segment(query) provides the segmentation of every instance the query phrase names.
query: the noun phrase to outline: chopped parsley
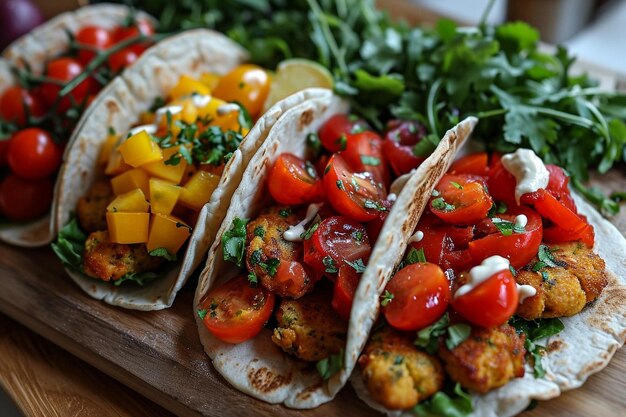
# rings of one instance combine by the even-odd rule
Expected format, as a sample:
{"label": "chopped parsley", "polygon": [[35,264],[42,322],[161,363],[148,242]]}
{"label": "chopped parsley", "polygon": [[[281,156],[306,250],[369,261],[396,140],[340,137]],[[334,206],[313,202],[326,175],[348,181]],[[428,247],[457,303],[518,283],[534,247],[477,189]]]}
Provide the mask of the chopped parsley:
{"label": "chopped parsley", "polygon": [[259,262],[259,265],[266,273],[272,277],[274,277],[277,271],[277,267],[279,266],[280,262],[280,260],[276,258],[270,258],[265,262]]}
{"label": "chopped parsley", "polygon": [[544,244],[540,244],[537,255],[539,260],[533,265],[532,270],[533,272],[537,272],[546,267],[551,267],[553,268],[558,267],[565,266],[564,262],[557,261],[554,257],[550,248]]}
{"label": "chopped parsley", "polygon": [[306,143],[309,149],[311,149],[314,158],[316,158],[321,154],[322,150],[322,146],[321,141],[317,133],[313,132],[307,135],[306,139]]}
{"label": "chopped parsley", "polygon": [[204,320],[204,319],[206,316],[208,311],[205,309],[201,309],[196,311],[200,319]]}
{"label": "chopped parsley", "polygon": [[438,197],[434,199],[433,199],[431,203],[433,208],[434,208],[441,211],[451,211],[455,210],[455,206],[450,204],[445,201],[443,197]]}
{"label": "chopped parsley", "polygon": [[356,261],[352,262],[346,260],[345,263],[350,266],[358,273],[362,273],[365,271],[366,267],[362,259],[357,259]]}
{"label": "chopped parsley", "polygon": [[338,145],[340,151],[342,151],[346,149],[347,143],[347,139],[345,135],[342,135],[342,136],[338,138],[335,140],[335,144]]}
{"label": "chopped parsley", "polygon": [[342,180],[337,180],[336,183],[337,188],[343,191],[345,191],[345,188],[343,183]]}
{"label": "chopped parsley", "polygon": [[334,260],[331,256],[327,255],[322,260],[322,262],[325,267],[325,272],[330,273],[334,273],[338,272],[338,270],[336,264]]}
{"label": "chopped parsley", "polygon": [[300,236],[303,240],[309,240],[313,234],[318,228],[319,226],[319,222],[315,222]]}
{"label": "chopped parsley", "polygon": [[291,210],[288,208],[284,208],[279,210],[279,215],[284,218],[288,217],[291,213]]}
{"label": "chopped parsley", "polygon": [[224,233],[221,239],[222,241],[223,256],[225,261],[231,261],[241,268],[243,257],[245,252],[246,234],[246,226],[249,220],[245,219],[235,218],[229,230]]}
{"label": "chopped parsley", "polygon": [[463,186],[459,184],[460,183],[454,181],[450,181],[450,184],[456,188],[462,190],[463,188]]}
{"label": "chopped parsley", "polygon": [[249,272],[247,279],[248,278],[249,285],[252,287],[256,287],[258,284],[258,279],[255,273],[253,272]]}
{"label": "chopped parsley", "polygon": [[265,236],[265,229],[261,226],[256,226],[253,232],[254,236],[262,238]]}
{"label": "chopped parsley", "polygon": [[379,158],[373,156],[365,155],[360,155],[360,159],[363,164],[366,165],[372,166],[376,166],[380,165],[381,162]]}
{"label": "chopped parsley", "polygon": [[394,294],[390,293],[389,291],[385,290],[384,294],[380,297],[382,298],[380,303],[382,307],[386,307],[393,299],[394,298]]}
{"label": "chopped parsley", "polygon": [[372,209],[383,212],[383,211],[387,211],[387,208],[379,202],[367,199],[364,202],[364,208],[368,209]]}
{"label": "chopped parsley", "polygon": [[305,164],[305,168],[307,173],[311,178],[316,179],[317,179],[317,173],[314,166],[313,165],[310,161],[306,161]]}
{"label": "chopped parsley", "polygon": [[168,261],[176,261],[177,259],[177,255],[175,254],[171,254],[166,248],[160,247],[162,248],[157,248],[149,252],[149,255],[155,257],[161,257],[167,260]]}
{"label": "chopped parsley", "polygon": [[495,217],[491,219],[496,228],[500,231],[503,236],[509,236],[514,233],[518,234],[525,233],[526,231],[524,226],[521,226],[509,221],[505,220]]}
{"label": "chopped parsley", "polygon": [[415,263],[423,263],[427,262],[425,256],[423,248],[417,249],[412,246],[401,265],[401,268]]}
{"label": "chopped parsley", "polygon": [[363,232],[360,230],[356,230],[352,232],[351,236],[356,242],[361,243],[363,240]]}

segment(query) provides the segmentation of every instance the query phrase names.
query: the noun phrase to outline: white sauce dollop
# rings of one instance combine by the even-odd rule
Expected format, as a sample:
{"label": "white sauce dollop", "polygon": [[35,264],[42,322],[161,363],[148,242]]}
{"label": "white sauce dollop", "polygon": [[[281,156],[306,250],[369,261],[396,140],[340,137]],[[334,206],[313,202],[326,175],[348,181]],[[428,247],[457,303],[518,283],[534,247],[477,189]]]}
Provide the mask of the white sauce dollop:
{"label": "white sauce dollop", "polygon": [[537,292],[535,288],[529,285],[522,285],[516,284],[519,297],[519,304],[522,304],[527,298],[535,296]]}
{"label": "white sauce dollop", "polygon": [[516,227],[525,227],[527,224],[528,220],[526,216],[522,214],[517,216],[516,217],[514,223]]}
{"label": "white sauce dollop", "polygon": [[166,117],[166,115],[168,112],[173,115],[177,114],[181,112],[182,112],[183,107],[180,105],[172,105],[168,106],[162,107],[156,110],[155,115],[155,121],[156,123],[160,123],[161,119]]}
{"label": "white sauce dollop", "polygon": [[409,238],[408,242],[409,244],[415,242],[415,243],[419,242],[423,239],[424,235],[424,234],[422,231],[418,230]]}
{"label": "white sauce dollop", "polygon": [[228,103],[222,105],[217,108],[217,112],[218,116],[224,116],[228,114],[233,112],[237,112],[240,110],[240,106],[234,103]]}
{"label": "white sauce dollop", "polygon": [[157,125],[153,124],[150,124],[146,125],[141,125],[133,128],[129,130],[130,137],[142,131],[144,131],[149,134],[151,135],[156,133],[158,129]]}
{"label": "white sauce dollop", "polygon": [[199,108],[204,107],[209,104],[209,103],[212,99],[212,96],[210,95],[193,94],[192,97],[192,102],[195,107]]}
{"label": "white sauce dollop", "polygon": [[508,269],[510,264],[509,260],[498,255],[494,255],[483,260],[481,264],[470,269],[469,274],[469,282],[458,289],[454,296],[456,298],[464,295],[470,292],[483,282],[495,274]]}
{"label": "white sauce dollop", "polygon": [[310,204],[307,209],[306,216],[302,221],[295,225],[288,228],[283,234],[283,238],[288,241],[293,242],[300,242],[304,239],[300,236],[307,232],[304,226],[312,220],[316,216],[320,209],[323,205],[323,202],[318,204]]}
{"label": "white sauce dollop", "polygon": [[520,199],[523,194],[534,192],[547,186],[549,181],[549,173],[542,161],[532,150],[526,149],[518,149],[516,152],[504,155],[501,160],[505,169],[513,175],[516,179],[515,197],[518,204],[520,204]]}
{"label": "white sauce dollop", "polygon": [[397,197],[398,196],[394,193],[390,193],[389,195],[388,193],[387,200],[391,202],[392,202],[396,201]]}

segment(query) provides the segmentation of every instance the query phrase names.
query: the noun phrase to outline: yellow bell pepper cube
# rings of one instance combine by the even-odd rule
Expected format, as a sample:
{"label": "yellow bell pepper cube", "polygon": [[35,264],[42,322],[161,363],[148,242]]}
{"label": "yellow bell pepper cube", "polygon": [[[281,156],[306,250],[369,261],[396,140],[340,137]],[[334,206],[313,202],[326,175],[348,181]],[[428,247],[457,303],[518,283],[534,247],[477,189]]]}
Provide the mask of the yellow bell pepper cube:
{"label": "yellow bell pepper cube", "polygon": [[152,218],[147,246],[147,250],[150,252],[156,249],[163,248],[167,250],[171,255],[176,254],[181,247],[191,235],[191,228],[181,220],[173,216],[157,213],[152,215]]}
{"label": "yellow bell pepper cube", "polygon": [[150,192],[150,198],[151,212],[170,215],[175,206],[183,189],[174,183],[155,178],[150,178],[149,182]]}
{"label": "yellow bell pepper cube", "polygon": [[124,162],[136,168],[142,165],[155,161],[159,161],[163,159],[162,151],[156,142],[155,143],[147,132],[142,130],[129,138],[120,145],[118,149],[122,155]]}
{"label": "yellow bell pepper cube", "polygon": [[107,212],[128,212],[145,213],[149,211],[150,205],[146,199],[142,190],[138,188],[129,192],[117,196],[107,207]]}
{"label": "yellow bell pepper cube", "polygon": [[110,159],[112,153],[116,146],[119,139],[117,135],[113,134],[109,134],[106,139],[101,148],[98,159],[98,166],[106,166]]}
{"label": "yellow bell pepper cube", "polygon": [[198,168],[194,165],[187,165],[187,167],[183,175],[180,185],[185,185],[193,176],[198,170]]}
{"label": "yellow bell pepper cube", "polygon": [[198,170],[185,185],[179,198],[180,203],[184,206],[196,210],[200,210],[210,199],[213,192],[219,184],[220,176],[200,170]]}
{"label": "yellow bell pepper cube", "polygon": [[195,123],[198,117],[198,112],[196,107],[191,100],[187,100],[182,106],[181,116],[181,120],[186,123],[191,124]]}
{"label": "yellow bell pepper cube", "polygon": [[206,72],[208,73],[202,73],[200,77],[199,81],[204,85],[211,91],[213,91],[217,85],[221,77],[219,75]]}
{"label": "yellow bell pepper cube", "polygon": [[105,168],[105,174],[109,176],[113,176],[121,174],[133,168],[124,162],[121,153],[116,149],[111,152],[109,159]]}
{"label": "yellow bell pepper cube", "polygon": [[179,146],[163,149],[163,160],[150,163],[142,166],[143,171],[144,170],[152,176],[157,177],[180,185],[188,165],[185,159],[181,157],[176,165],[171,164],[165,164],[179,151]]}
{"label": "yellow bell pepper cube", "polygon": [[122,244],[130,244],[143,243],[148,242],[150,217],[150,213],[139,213],[107,212],[106,215],[108,229],[111,242]]}
{"label": "yellow bell pepper cube", "polygon": [[149,195],[149,176],[145,171],[139,168],[135,168],[116,176],[111,179],[111,184],[115,195],[119,195],[124,194],[138,188],[146,195]]}
{"label": "yellow bell pepper cube", "polygon": [[205,95],[210,94],[210,90],[206,85],[199,81],[187,75],[182,75],[178,82],[170,92],[170,99],[178,99],[183,97],[192,95],[194,93]]}
{"label": "yellow bell pepper cube", "polygon": [[153,112],[147,111],[146,112],[142,112],[139,117],[139,125],[149,125],[154,123],[155,119],[155,115]]}

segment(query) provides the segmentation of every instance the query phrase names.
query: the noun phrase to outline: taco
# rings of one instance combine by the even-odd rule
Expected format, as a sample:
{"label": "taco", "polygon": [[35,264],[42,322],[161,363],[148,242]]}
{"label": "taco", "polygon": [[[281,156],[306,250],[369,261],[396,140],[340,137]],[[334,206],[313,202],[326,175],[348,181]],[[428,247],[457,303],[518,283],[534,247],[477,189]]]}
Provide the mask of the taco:
{"label": "taco", "polygon": [[[55,222],[60,236],[52,247],[65,265],[71,278],[87,293],[110,304],[132,309],[153,310],[170,307],[176,294],[207,252],[245,166],[265,139],[270,128],[287,108],[311,98],[329,95],[325,90],[309,90],[288,97],[260,114],[270,83],[269,73],[261,68],[245,64],[247,53],[223,35],[209,30],[193,30],[167,39],[150,49],[133,65],[107,87],[73,137],[60,173],[55,210]],[[253,127],[250,117],[257,119]]]}
{"label": "taco", "polygon": [[404,259],[388,282],[366,271],[356,294],[370,299],[368,317],[383,316],[374,327],[351,380],[359,397],[372,407],[389,415],[407,415],[512,416],[525,410],[533,400],[545,400],[582,385],[589,375],[602,369],[626,339],[626,309],[621,300],[626,292],[626,282],[624,254],[626,241],[617,229],[568,188],[569,177],[556,165],[546,165],[529,149],[520,149],[510,154],[488,156],[486,152],[470,154],[456,161],[435,187],[427,209],[416,227]]}
{"label": "taco", "polygon": [[[126,5],[100,4],[61,14],[18,39],[5,49],[0,60],[0,164],[8,167],[0,180],[0,240],[15,245],[29,247],[40,246],[50,243],[54,235],[49,211],[52,200],[55,176],[61,163],[63,147],[77,123],[81,114],[88,113],[88,104],[103,86],[120,70],[139,56],[148,45],[144,43],[133,44],[111,55],[93,75],[80,83],[62,99],[59,95],[60,88],[82,72],[95,56],[90,46],[106,49],[139,33],[152,33],[156,20],[142,12],[133,13]],[[93,44],[95,31],[99,34],[99,44]],[[33,150],[36,145],[40,147],[38,153]]]}
{"label": "taco", "polygon": [[394,141],[393,147],[403,141],[420,141],[423,129],[392,123],[384,141],[362,121],[345,116],[347,106],[335,96],[309,100],[288,110],[270,130],[268,137],[250,162],[231,200],[230,207],[211,248],[196,291],[194,309],[201,341],[214,366],[230,384],[247,394],[270,403],[280,403],[292,408],[312,408],[331,400],[346,382],[367,336],[361,325],[351,326],[358,314],[369,311],[364,300],[353,295],[363,271],[373,271],[384,279],[393,271],[387,259],[369,257],[373,248],[384,247],[392,258],[403,253],[407,240],[400,237],[413,228],[432,188],[449,163],[454,152],[470,133],[476,121],[470,118],[447,133],[430,157],[418,161],[402,193],[398,195],[386,194],[391,179],[385,141]]}

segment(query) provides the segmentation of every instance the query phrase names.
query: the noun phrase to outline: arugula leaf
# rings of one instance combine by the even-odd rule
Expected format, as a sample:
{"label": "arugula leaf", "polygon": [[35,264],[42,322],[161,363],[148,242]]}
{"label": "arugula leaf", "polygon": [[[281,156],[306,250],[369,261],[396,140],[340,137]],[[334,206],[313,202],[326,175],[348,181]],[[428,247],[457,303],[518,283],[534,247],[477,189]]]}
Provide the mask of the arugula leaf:
{"label": "arugula leaf", "polygon": [[149,255],[152,256],[158,257],[162,257],[168,261],[176,261],[177,259],[177,255],[175,254],[170,254],[168,250],[165,248],[158,248],[149,252]]}
{"label": "arugula leaf", "polygon": [[446,346],[450,351],[456,347],[468,338],[471,332],[471,326],[467,324],[463,323],[458,323],[448,327],[447,332],[448,336],[446,340]]}
{"label": "arugula leaf", "polygon": [[424,349],[430,354],[434,354],[437,350],[439,342],[439,337],[445,335],[449,324],[449,318],[446,312],[438,321],[427,327],[421,330],[417,334],[417,338],[414,343],[417,346]]}
{"label": "arugula leaf", "polygon": [[82,265],[82,260],[85,242],[88,236],[81,230],[77,220],[72,213],[71,220],[59,232],[56,241],[51,244],[53,251],[63,264],[74,269],[80,269]]}
{"label": "arugula leaf", "polygon": [[246,234],[246,226],[249,220],[245,219],[235,218],[233,221],[230,229],[224,233],[221,239],[223,252],[224,260],[233,262],[239,267],[241,267],[243,258],[245,252]]}
{"label": "arugula leaf", "polygon": [[473,406],[471,398],[462,388],[460,384],[456,383],[453,392],[447,393],[443,390],[436,393],[429,399],[416,405],[412,410],[414,414],[420,417],[468,417],[473,411]]}
{"label": "arugula leaf", "polygon": [[316,367],[319,373],[323,380],[327,380],[337,373],[343,368],[344,364],[344,353],[343,349],[337,354],[333,354],[328,357],[321,360],[316,363]]}

